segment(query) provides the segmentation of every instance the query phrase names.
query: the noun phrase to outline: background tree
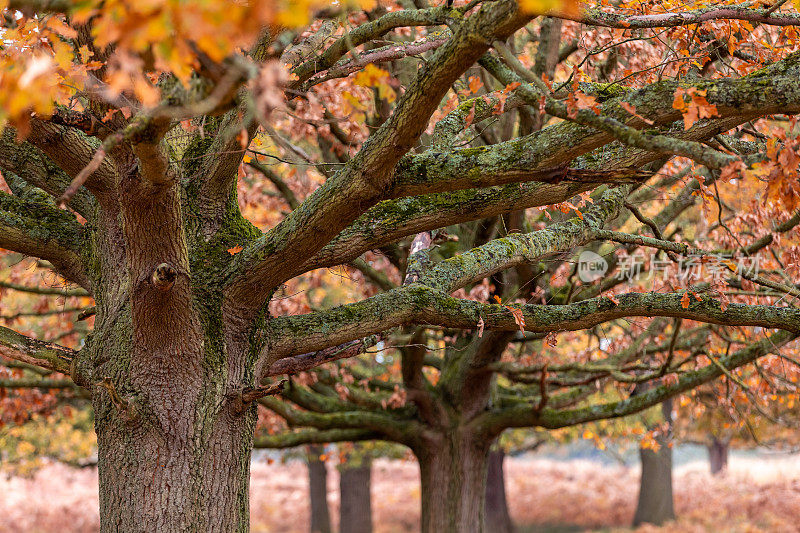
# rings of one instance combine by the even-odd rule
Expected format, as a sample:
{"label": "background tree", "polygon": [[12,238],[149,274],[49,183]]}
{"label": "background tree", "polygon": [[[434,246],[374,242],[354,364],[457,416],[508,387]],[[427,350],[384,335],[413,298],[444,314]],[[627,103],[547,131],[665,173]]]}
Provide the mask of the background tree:
{"label": "background tree", "polygon": [[[503,0],[434,7],[412,4],[164,2],[10,2],[5,10],[0,105],[7,123],[0,145],[0,164],[7,189],[0,196],[0,247],[34,258],[95,302],[96,317],[82,344],[43,342],[9,328],[0,329],[1,356],[63,375],[91,396],[97,433],[102,531],[240,531],[248,528],[248,476],[258,399],[302,429],[282,441],[303,443],[381,438],[409,445],[422,465],[424,531],[471,530],[482,521],[486,459],[492,441],[507,427],[557,428],[638,412],[784,348],[800,331],[793,274],[798,148],[790,116],[800,110],[796,27],[800,17],[783,3],[769,8],[704,8],[674,13],[635,4],[610,6]],[[627,285],[609,277],[586,285],[574,280],[567,258],[580,246],[611,255],[612,243],[663,250],[671,260],[693,256],[730,269],[730,281],[702,287],[668,281],[648,293],[632,282],[626,294],[606,292]],[[697,329],[712,323],[739,332],[729,352],[651,363],[642,359],[662,322],[632,317],[680,317]],[[330,309],[283,303],[292,288],[313,289],[315,270],[350,264],[384,290]],[[372,365],[350,384],[331,368],[282,388],[273,378],[357,355],[373,347],[400,363],[386,382]],[[703,233],[698,219],[665,232],[700,196],[710,205],[718,188],[748,187],[761,195],[743,212],[719,206],[719,223]],[[485,219],[480,231],[454,232],[460,242],[431,248],[445,237],[437,229]],[[743,254],[778,263],[757,274],[739,271],[734,263]],[[605,340],[577,355],[551,346],[572,339]],[[632,383],[653,383],[645,393],[628,397]],[[533,208],[559,204],[547,221]],[[364,259],[374,249],[384,257],[376,264]],[[50,379],[25,366],[25,378]],[[402,325],[413,342],[391,335]],[[524,347],[513,361],[508,344]],[[284,202],[287,213],[263,208]]]}

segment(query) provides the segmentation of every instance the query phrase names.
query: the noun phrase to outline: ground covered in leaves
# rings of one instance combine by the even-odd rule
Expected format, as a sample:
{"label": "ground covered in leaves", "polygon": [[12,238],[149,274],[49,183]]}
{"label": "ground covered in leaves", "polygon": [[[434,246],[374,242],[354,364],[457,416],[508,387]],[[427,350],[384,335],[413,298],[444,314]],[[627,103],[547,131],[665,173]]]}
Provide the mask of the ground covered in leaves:
{"label": "ground covered in leaves", "polygon": [[[695,461],[675,469],[676,510],[680,516],[678,522],[662,528],[642,527],[638,532],[796,532],[800,506],[800,456],[779,456],[772,458],[733,458],[728,474],[713,478],[707,474],[707,464]],[[634,467],[610,466],[583,460],[561,461],[532,458],[514,458],[507,461],[507,486],[513,518],[523,531],[551,532],[597,530],[617,532],[626,530],[633,514],[639,473]],[[92,532],[98,529],[97,473],[93,468],[77,469],[53,463],[42,468],[31,478],[0,476],[0,532]],[[252,471],[252,531],[257,532],[305,533],[308,529],[307,479],[303,463],[275,464],[255,462]],[[379,460],[374,467],[373,508],[376,533],[412,532],[417,530],[419,498],[417,465],[412,462]],[[329,478],[329,500],[334,520],[338,510],[337,477],[335,468],[331,467]]]}

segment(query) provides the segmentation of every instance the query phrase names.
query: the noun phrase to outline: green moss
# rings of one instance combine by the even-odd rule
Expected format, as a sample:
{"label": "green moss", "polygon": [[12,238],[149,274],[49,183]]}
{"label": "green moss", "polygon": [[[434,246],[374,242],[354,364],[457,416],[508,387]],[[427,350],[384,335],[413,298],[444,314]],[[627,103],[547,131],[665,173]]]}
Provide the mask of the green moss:
{"label": "green moss", "polygon": [[84,229],[77,221],[75,215],[67,211],[56,208],[48,202],[43,202],[21,199],[6,193],[0,193],[0,225],[21,230],[30,238],[45,243],[52,241],[58,242],[61,246],[78,251],[84,243]]}

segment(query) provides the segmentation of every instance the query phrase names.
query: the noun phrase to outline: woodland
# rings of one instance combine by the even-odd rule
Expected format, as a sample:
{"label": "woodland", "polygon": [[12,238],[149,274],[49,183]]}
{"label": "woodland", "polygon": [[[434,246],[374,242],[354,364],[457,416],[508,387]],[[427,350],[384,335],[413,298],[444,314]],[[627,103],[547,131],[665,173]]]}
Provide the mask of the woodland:
{"label": "woodland", "polygon": [[[577,527],[653,524],[687,531],[680,514],[705,513],[697,531],[739,530],[791,531],[799,478],[774,480],[774,515],[745,524],[753,499],[724,504],[728,481],[746,495],[747,476],[724,478],[744,449],[755,471],[769,463],[761,453],[797,453],[800,297],[800,1],[696,2],[637,0],[201,0],[0,0],[0,469],[22,477],[63,464],[88,472],[98,519],[82,530],[109,532],[331,531],[329,473],[336,464],[339,532],[395,531],[372,512],[386,505],[370,488],[376,464],[413,484],[411,521],[397,531],[506,533],[515,529],[513,517],[568,501],[563,466],[518,459],[541,453],[590,453],[640,465],[624,519],[584,520]],[[674,458],[691,445],[707,450],[711,482],[673,481]],[[265,519],[258,502],[278,500],[301,468],[308,485],[282,516]],[[707,489],[728,514],[683,505]],[[614,476],[588,466],[573,473],[583,487]],[[29,485],[20,480],[14,506],[24,506]],[[563,512],[554,519],[568,522],[583,514]]]}

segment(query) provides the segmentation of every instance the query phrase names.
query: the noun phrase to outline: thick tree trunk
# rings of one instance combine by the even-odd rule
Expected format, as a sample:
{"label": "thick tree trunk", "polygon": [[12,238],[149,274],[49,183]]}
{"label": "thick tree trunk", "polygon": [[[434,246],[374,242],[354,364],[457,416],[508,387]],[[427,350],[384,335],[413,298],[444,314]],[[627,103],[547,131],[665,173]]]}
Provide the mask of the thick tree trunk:
{"label": "thick tree trunk", "polygon": [[340,513],[339,530],[343,533],[372,533],[371,496],[371,462],[367,459],[362,459],[358,466],[350,466],[346,463],[340,467]]}
{"label": "thick tree trunk", "polygon": [[156,433],[141,427],[133,427],[125,431],[107,424],[98,431],[98,464],[100,488],[101,532],[173,532],[196,531],[221,532],[244,532],[249,530],[249,483],[250,443],[244,435],[252,435],[252,425],[241,423],[217,429],[218,433],[203,443],[183,440],[177,431]]}
{"label": "thick tree trunk", "polygon": [[[162,343],[148,342],[151,352],[123,349],[115,353],[110,342],[99,342],[95,374],[102,386],[94,397],[95,425],[98,442],[99,500],[102,532],[244,532],[249,530],[249,470],[256,413],[254,406],[242,413],[226,396],[225,371],[196,369],[194,361],[212,358],[210,339],[175,336],[171,338],[165,332]],[[178,323],[166,327],[181,327]]]}
{"label": "thick tree trunk", "polygon": [[488,533],[513,533],[514,529],[508,508],[505,486],[504,469],[505,452],[501,449],[490,451],[488,458],[485,510],[485,528]]}
{"label": "thick tree trunk", "polygon": [[327,496],[327,470],[326,463],[319,458],[323,451],[322,447],[314,446],[309,446],[308,453],[309,489],[311,512],[311,533],[330,533],[332,532]]}
{"label": "thick tree trunk", "polygon": [[708,445],[708,449],[711,475],[717,475],[727,468],[728,462],[728,457],[729,445],[728,441],[722,440],[712,436],[711,441]]}
{"label": "thick tree trunk", "polygon": [[474,533],[484,531],[484,509],[486,489],[486,472],[489,446],[492,442],[482,442],[460,428],[450,428],[449,434],[431,438],[428,446],[414,451],[420,464],[421,482],[421,533]]}
{"label": "thick tree trunk", "polygon": [[[633,523],[634,527],[646,523],[660,525],[675,518],[672,483],[672,463],[671,430],[665,435],[661,435],[656,439],[660,448],[656,451],[640,448],[640,456],[642,468],[638,501]],[[663,402],[662,409],[667,424],[671,429],[671,402]]]}
{"label": "thick tree trunk", "polygon": [[178,182],[158,173],[164,160],[153,154],[152,145],[137,144],[143,159],[139,160],[146,179],[132,172],[119,179],[124,194],[99,197],[98,230],[94,237],[92,286],[97,305],[95,328],[79,361],[74,362],[77,376],[87,375],[84,385],[94,389],[93,403],[98,444],[99,501],[102,532],[246,532],[249,528],[249,469],[257,409],[252,405],[245,409],[236,393],[245,385],[253,385],[251,352],[261,347],[251,342],[245,320],[224,311],[222,289],[191,270],[187,241]]}

